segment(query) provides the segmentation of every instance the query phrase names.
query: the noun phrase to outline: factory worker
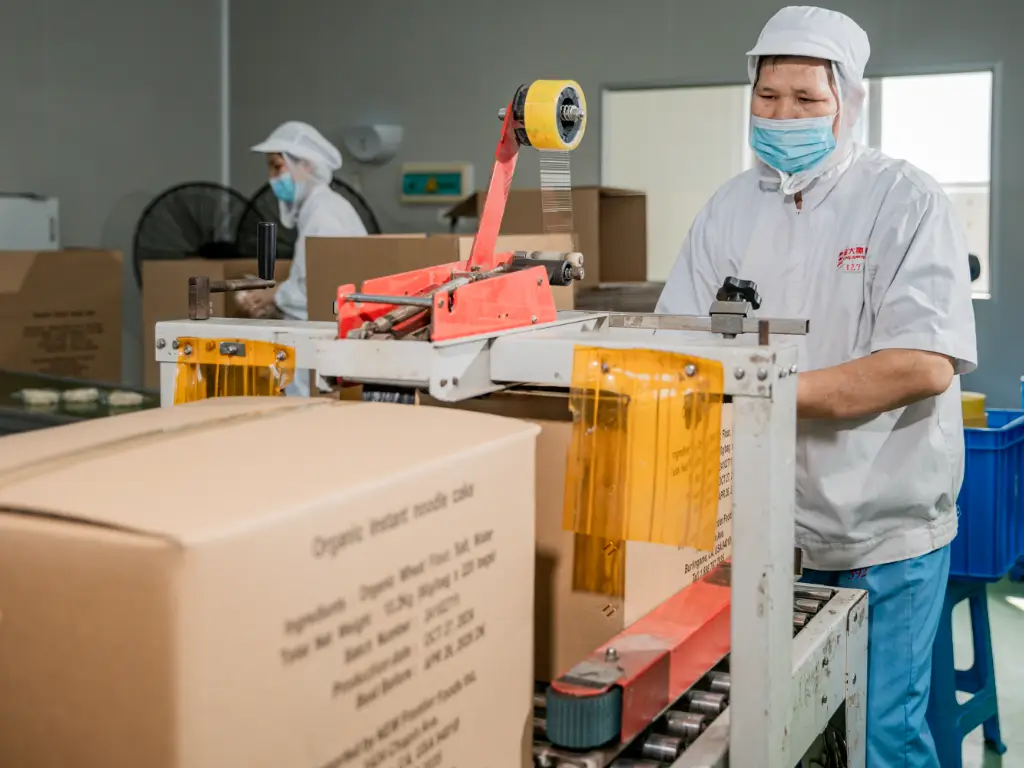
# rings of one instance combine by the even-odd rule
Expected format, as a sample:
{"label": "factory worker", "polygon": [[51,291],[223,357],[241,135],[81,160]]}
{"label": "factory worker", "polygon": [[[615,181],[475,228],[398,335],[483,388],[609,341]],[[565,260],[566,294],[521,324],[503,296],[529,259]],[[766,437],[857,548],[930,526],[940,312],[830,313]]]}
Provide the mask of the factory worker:
{"label": "factory worker", "polygon": [[941,186],[916,167],[854,143],[852,136],[866,96],[862,77],[870,50],[866,33],[846,15],[812,7],[786,7],[769,20],[748,57],[752,94],[749,138],[758,166],[732,179],[716,192],[695,220],[656,308],[662,314],[705,314],[727,275],[756,281],[762,300],[759,316],[808,318],[810,334],[785,339],[799,347],[796,537],[814,582],[866,590],[870,597],[867,759],[871,768],[938,766],[935,747],[925,719],[929,695],[931,649],[940,616],[949,566],[949,545],[957,531],[956,500],[963,477],[964,448],[958,376],[976,368],[976,340],[965,235]]}
{"label": "factory worker", "polygon": [[[253,291],[240,295],[239,305],[251,317],[274,317],[297,320],[308,320],[305,246],[307,237],[343,237],[362,236],[367,234],[364,224],[352,205],[329,186],[334,172],[342,167],[340,151],[314,128],[306,123],[291,121],[278,126],[264,142],[252,147],[252,151],[265,154],[271,187],[278,200],[282,225],[288,228],[297,228],[297,237],[288,278],[273,291]],[[309,396],[308,375],[297,371],[294,384],[286,391],[290,395]]]}

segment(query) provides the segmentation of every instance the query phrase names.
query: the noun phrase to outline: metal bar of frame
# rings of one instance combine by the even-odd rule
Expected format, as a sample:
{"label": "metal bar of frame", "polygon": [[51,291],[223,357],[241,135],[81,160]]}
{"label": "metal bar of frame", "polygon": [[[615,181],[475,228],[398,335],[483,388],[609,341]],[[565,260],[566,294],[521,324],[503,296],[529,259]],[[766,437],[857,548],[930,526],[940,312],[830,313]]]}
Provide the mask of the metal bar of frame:
{"label": "metal bar of frame", "polygon": [[730,764],[753,768],[773,768],[792,765],[788,733],[792,680],[792,617],[795,480],[796,400],[797,377],[780,375],[798,362],[795,346],[777,348],[777,365],[771,372],[771,397],[734,397],[733,461],[735,482],[733,490],[734,519],[743,522],[733,527],[732,573],[732,611],[730,669],[732,681],[731,703]]}
{"label": "metal bar of frame", "polygon": [[866,764],[866,742],[868,659],[868,598],[866,592],[857,591],[861,598],[847,617],[848,624],[845,707],[845,738],[847,749],[847,763],[850,768],[863,768]]}

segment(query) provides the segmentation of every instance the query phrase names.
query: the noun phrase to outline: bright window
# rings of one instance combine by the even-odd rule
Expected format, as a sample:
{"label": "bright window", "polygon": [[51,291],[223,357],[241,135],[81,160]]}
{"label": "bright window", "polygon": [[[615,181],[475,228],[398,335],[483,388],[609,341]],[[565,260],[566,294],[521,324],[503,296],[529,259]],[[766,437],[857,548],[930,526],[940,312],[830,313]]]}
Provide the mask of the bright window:
{"label": "bright window", "polygon": [[879,103],[872,105],[878,114],[870,123],[875,130],[869,132],[869,142],[890,156],[907,160],[936,179],[946,190],[965,228],[969,252],[979,258],[982,275],[972,285],[976,298],[987,298],[990,293],[990,250],[992,72],[972,72],[951,74],[882,78],[872,84],[871,91]]}
{"label": "bright window", "polygon": [[991,168],[990,150],[992,91],[992,72],[885,78],[881,80],[881,135],[878,139],[879,148],[888,155],[907,160],[931,175],[942,184],[989,184]]}

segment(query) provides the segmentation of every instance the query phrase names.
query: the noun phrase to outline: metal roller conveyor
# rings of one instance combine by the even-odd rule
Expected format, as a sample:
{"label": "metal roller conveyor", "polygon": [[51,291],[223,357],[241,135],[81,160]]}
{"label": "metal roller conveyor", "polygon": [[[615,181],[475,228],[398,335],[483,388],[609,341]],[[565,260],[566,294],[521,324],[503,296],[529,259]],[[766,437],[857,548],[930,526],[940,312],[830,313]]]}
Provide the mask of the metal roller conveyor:
{"label": "metal roller conveyor", "polygon": [[[534,764],[540,768],[694,768],[727,763],[705,762],[703,751],[699,757],[689,758],[690,750],[700,747],[711,729],[719,728],[718,723],[727,719],[732,682],[728,656],[711,669],[652,722],[650,726],[629,743],[608,745],[591,750],[569,749],[552,744],[547,729],[550,718],[564,712],[564,702],[560,702],[554,716],[547,708],[548,699],[544,693],[535,693],[533,702],[537,714],[534,719]],[[838,590],[797,584],[794,588],[793,634],[796,638],[816,619],[823,622],[824,618],[817,618],[826,604],[839,594]]]}
{"label": "metal roller conveyor", "polygon": [[709,675],[709,686],[711,691],[723,694],[728,697],[730,691],[731,685],[730,679],[728,674],[721,672],[711,672]]}
{"label": "metal roller conveyor", "polygon": [[643,756],[652,760],[662,763],[670,763],[678,757],[684,747],[683,741],[677,737],[658,734],[651,734],[645,739],[642,749]]}
{"label": "metal roller conveyor", "polygon": [[671,710],[666,715],[666,728],[669,734],[682,738],[686,744],[692,743],[704,732],[709,720],[704,714]]}
{"label": "metal roller conveyor", "polygon": [[799,611],[808,614],[812,616],[817,614],[824,604],[823,602],[816,600],[804,598],[796,598],[794,601],[794,608]]}
{"label": "metal roller conveyor", "polygon": [[704,714],[713,718],[722,712],[726,706],[726,698],[723,694],[697,690],[691,690],[687,695],[687,700],[689,707],[689,711]]}

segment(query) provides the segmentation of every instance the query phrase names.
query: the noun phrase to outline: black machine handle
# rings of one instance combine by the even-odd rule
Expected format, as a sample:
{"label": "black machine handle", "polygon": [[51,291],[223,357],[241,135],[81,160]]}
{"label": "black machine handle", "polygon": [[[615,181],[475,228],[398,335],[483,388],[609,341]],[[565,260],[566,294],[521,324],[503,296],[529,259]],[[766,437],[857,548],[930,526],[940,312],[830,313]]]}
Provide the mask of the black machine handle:
{"label": "black machine handle", "polygon": [[258,278],[247,278],[213,281],[207,276],[189,277],[189,316],[191,320],[206,320],[212,316],[211,294],[267,289],[276,287],[274,281],[276,258],[276,223],[259,222],[257,234],[257,264]]}
{"label": "black machine handle", "polygon": [[718,291],[716,297],[717,301],[746,301],[755,311],[761,307],[761,298],[757,291],[756,283],[730,276],[724,280],[722,287]]}
{"label": "black machine handle", "polygon": [[260,222],[258,226],[256,251],[257,257],[257,273],[260,280],[273,281],[275,274],[277,236],[276,231],[276,224],[271,222]]}

